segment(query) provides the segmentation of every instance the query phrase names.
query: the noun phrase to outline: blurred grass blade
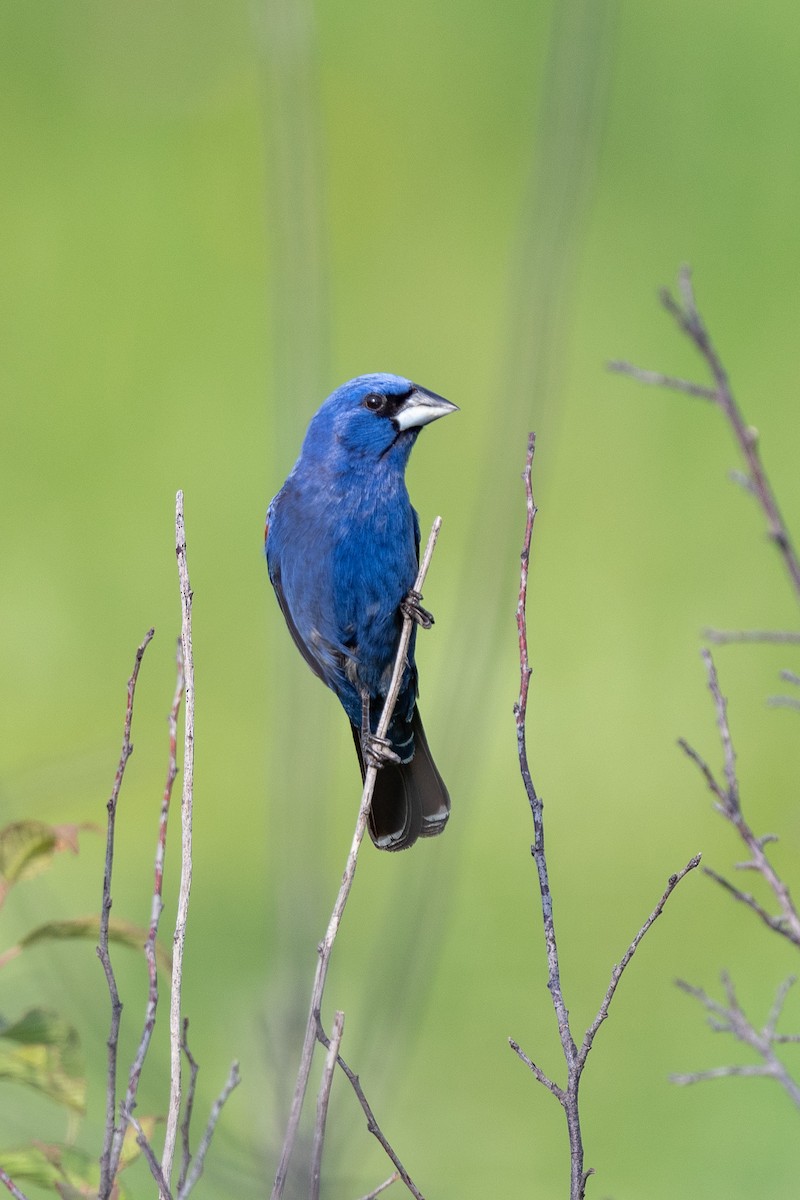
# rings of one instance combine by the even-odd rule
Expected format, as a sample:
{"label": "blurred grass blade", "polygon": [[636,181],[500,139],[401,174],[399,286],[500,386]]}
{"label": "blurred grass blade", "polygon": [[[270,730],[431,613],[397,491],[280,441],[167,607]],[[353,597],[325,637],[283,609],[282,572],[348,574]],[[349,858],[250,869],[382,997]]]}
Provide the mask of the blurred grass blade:
{"label": "blurred grass blade", "polygon": [[[99,936],[99,918],[95,915],[46,922],[30,931],[15,945],[0,956],[0,967],[4,966],[25,949],[45,941],[84,940],[96,941]],[[128,922],[111,918],[109,925],[109,941],[141,952],[148,937],[147,928]],[[172,959],[171,953],[162,945],[156,942],[156,958],[159,966],[166,972],[171,971]]]}

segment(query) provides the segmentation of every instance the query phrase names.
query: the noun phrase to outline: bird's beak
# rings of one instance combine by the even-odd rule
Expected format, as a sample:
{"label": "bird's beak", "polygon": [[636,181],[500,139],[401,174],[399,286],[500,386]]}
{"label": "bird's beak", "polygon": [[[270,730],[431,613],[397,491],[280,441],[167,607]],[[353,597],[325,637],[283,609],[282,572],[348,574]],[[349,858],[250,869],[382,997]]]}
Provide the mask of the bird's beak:
{"label": "bird's beak", "polygon": [[393,416],[394,422],[402,432],[414,428],[419,428],[441,417],[458,410],[458,406],[450,402],[441,396],[415,385],[410,394]]}

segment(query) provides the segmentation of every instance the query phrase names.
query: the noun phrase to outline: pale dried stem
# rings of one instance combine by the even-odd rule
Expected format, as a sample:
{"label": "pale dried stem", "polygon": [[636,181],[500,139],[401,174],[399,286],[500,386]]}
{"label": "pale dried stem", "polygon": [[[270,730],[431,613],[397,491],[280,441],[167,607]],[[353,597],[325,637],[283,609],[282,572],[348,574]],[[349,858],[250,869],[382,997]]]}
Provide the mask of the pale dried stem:
{"label": "pale dried stem", "polygon": [[173,942],[173,962],[170,999],[170,1090],[165,1139],[161,1162],[162,1173],[166,1184],[170,1183],[180,1116],[181,1100],[182,1038],[182,980],[184,947],[192,876],[192,839],[195,693],[191,614],[192,598],[187,561],[183,501],[183,491],[178,491],[176,498],[176,548],[182,612],[181,641],[185,686],[185,710],[182,801],[181,806],[181,867],[177,913]]}
{"label": "pale dried stem", "polygon": [[[281,1200],[288,1175],[289,1164],[296,1140],[320,1024],[321,1005],[332,951],[355,875],[360,847],[366,830],[378,768],[373,764],[367,764],[357,821],[340,888],[336,898],[326,932],[318,947],[318,958],[298,1075],[281,1153],[270,1200]],[[376,734],[377,739],[385,738],[393,714],[405,670],[413,622],[407,613],[404,617],[391,681]],[[433,525],[414,586],[414,592],[421,594],[441,525],[441,518],[437,517]]]}
{"label": "pale dried stem", "polygon": [[344,1027],[344,1012],[336,1011],[318,1092],[317,1109],[312,1150],[310,1200],[319,1200],[320,1194],[322,1159],[325,1132],[331,1089]]}

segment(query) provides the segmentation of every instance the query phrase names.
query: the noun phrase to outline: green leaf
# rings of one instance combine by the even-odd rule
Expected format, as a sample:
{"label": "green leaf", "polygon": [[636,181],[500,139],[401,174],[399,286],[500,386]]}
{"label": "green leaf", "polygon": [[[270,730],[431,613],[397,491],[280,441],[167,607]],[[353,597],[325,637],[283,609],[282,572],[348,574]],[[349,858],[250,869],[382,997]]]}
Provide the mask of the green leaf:
{"label": "green leaf", "polygon": [[[72,1147],[38,1142],[31,1146],[7,1151],[0,1151],[0,1165],[17,1184],[34,1184],[57,1193],[64,1200],[97,1200],[100,1178],[97,1156]],[[111,1194],[113,1200],[130,1200],[130,1192],[117,1179]]]}
{"label": "green leaf", "polygon": [[[18,955],[23,949],[45,941],[84,940],[99,941],[99,917],[95,915],[46,922],[30,931],[14,946],[0,956],[0,968]],[[109,925],[109,942],[141,951],[148,937],[148,930],[132,923],[111,918]],[[159,966],[169,974],[172,968],[172,956],[164,946],[156,942],[156,959]]]}
{"label": "green leaf", "polygon": [[75,1028],[56,1013],[36,1008],[28,1011],[14,1023],[9,1025],[0,1018],[0,1078],[34,1088],[59,1103],[81,1114],[85,1112],[86,1096],[86,1083],[83,1057],[79,1036]]}
{"label": "green leaf", "polygon": [[68,824],[60,825],[51,825],[35,820],[24,820],[7,825],[0,830],[0,905],[11,887],[22,880],[30,879],[50,866],[54,855],[67,849],[77,854],[79,832],[86,828],[96,829],[96,826]]}

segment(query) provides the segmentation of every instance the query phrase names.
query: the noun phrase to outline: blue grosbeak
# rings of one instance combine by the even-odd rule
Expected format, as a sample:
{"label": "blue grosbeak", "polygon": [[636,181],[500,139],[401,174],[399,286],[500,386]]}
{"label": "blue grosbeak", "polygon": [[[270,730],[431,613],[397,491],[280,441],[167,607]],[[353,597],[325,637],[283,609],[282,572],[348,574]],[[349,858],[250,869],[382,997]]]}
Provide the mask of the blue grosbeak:
{"label": "blue grosbeak", "polygon": [[397,705],[384,744],[375,737],[397,650],[405,610],[426,626],[432,622],[412,590],[417,574],[420,539],[418,517],[409,500],[404,475],[410,453],[422,426],[457,409],[452,403],[400,376],[372,373],[350,380],[334,392],[312,418],[298,459],[284,486],[269,505],[265,538],[269,575],[292,638],[309,666],[339,698],[349,718],[363,778],[366,762],[380,764],[368,827],[373,841],[379,849],[398,850],[411,846],[418,837],[440,834],[449,817],[450,798],[429,750],[416,703],[418,690],[414,656],[415,624]]}

